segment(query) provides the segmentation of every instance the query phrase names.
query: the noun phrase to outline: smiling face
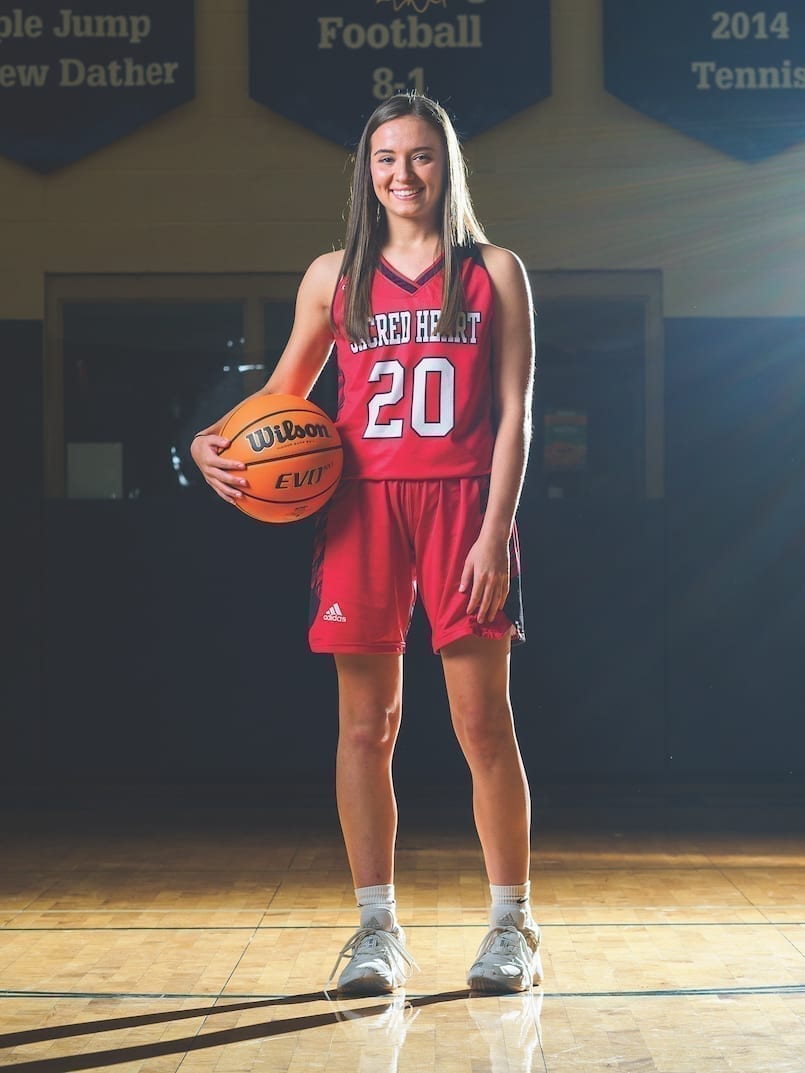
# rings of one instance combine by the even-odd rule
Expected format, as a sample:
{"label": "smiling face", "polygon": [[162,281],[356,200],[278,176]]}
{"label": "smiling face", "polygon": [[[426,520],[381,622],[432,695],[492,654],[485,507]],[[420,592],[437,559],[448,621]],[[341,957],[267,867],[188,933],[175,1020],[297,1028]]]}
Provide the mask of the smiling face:
{"label": "smiling face", "polygon": [[388,220],[394,219],[420,221],[438,227],[445,184],[445,153],[440,133],[427,121],[414,115],[407,115],[389,121],[378,127],[371,136],[370,149],[370,170],[373,187],[379,203],[386,211]]}

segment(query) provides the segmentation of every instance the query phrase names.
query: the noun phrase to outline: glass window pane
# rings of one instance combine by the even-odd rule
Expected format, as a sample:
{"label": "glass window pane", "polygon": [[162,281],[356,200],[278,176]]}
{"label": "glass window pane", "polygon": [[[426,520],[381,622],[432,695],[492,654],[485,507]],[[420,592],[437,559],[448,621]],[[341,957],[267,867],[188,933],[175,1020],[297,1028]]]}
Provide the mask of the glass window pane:
{"label": "glass window pane", "polygon": [[188,452],[191,435],[225,413],[245,394],[244,377],[255,365],[244,358],[243,311],[241,302],[69,302],[64,305],[64,395],[66,456],[74,460],[73,487],[90,496],[94,487],[100,496],[114,486],[115,458],[120,458],[120,494],[126,498],[183,494],[183,490],[202,483]]}
{"label": "glass window pane", "polygon": [[539,480],[543,494],[551,498],[582,498],[637,499],[643,495],[645,463],[645,311],[642,303],[625,300],[588,300],[571,299],[543,302],[540,306],[537,389],[535,403],[535,440],[530,473],[531,486]]}

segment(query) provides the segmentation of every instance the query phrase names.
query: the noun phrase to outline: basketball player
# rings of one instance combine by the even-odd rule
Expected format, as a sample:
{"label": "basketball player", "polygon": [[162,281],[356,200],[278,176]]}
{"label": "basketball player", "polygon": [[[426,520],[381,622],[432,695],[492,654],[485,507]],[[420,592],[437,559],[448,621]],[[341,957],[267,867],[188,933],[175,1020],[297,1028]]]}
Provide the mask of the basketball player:
{"label": "basketball player", "polygon": [[[474,814],[491,890],[490,928],[467,975],[471,990],[494,993],[524,991],[541,980],[540,936],[530,908],[530,795],[513,724],[509,693],[510,647],[523,639],[515,518],[528,452],[534,360],[533,313],[525,270],[513,253],[488,243],[473,211],[459,141],[444,109],[421,95],[389,97],[369,118],[357,150],[344,251],[323,254],[312,263],[299,286],[294,326],[283,354],[261,393],[309,394],[335,341],[339,386],[337,423],[345,448],[344,479],[319,521],[313,576],[309,641],[313,651],[334,653],[337,671],[340,727],[335,776],[338,809],[360,914],[360,926],[339,955],[349,961],[337,980],[340,994],[386,994],[401,985],[414,965],[396,914],[394,869],[397,811],[390,767],[401,718],[402,660],[414,598],[420,595],[431,625],[433,649],[441,654],[453,725],[472,774]],[[191,455],[216,494],[233,504],[246,484],[242,464],[220,458],[220,422],[196,436]]]}

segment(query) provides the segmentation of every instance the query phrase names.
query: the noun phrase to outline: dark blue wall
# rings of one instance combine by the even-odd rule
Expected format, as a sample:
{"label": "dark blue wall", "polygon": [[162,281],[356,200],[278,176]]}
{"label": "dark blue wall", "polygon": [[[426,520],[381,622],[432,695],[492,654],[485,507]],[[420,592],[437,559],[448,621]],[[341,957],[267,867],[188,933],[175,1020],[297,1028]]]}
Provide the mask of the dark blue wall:
{"label": "dark blue wall", "polygon": [[769,320],[729,320],[679,319],[666,323],[667,485],[667,722],[674,770],[687,774],[718,772],[724,776],[801,774],[805,769],[805,337],[805,319]]}
{"label": "dark blue wall", "polygon": [[3,770],[8,778],[36,769],[41,757],[40,729],[43,675],[41,667],[43,607],[42,566],[44,551],[41,498],[43,453],[42,401],[43,393],[42,358],[43,340],[41,322],[0,320],[0,360],[2,371],[7,463],[4,484],[6,492],[2,515],[2,552],[0,556],[0,650],[2,654],[0,681],[0,733],[2,737]]}
{"label": "dark blue wall", "polygon": [[[513,694],[527,767],[540,781],[735,779],[787,780],[805,770],[805,658],[805,320],[689,320],[666,322],[666,500],[653,503],[545,501],[535,480],[526,484],[520,520],[529,643],[513,653]],[[307,584],[312,523],[266,528],[224,508],[206,489],[189,490],[185,501],[41,502],[41,325],[0,322],[0,342],[12,404],[7,413],[16,454],[2,575],[5,627],[1,718],[7,779],[54,781],[330,780],[335,739],[335,686],[329,657],[311,656],[306,647]],[[439,660],[430,654],[426,625],[416,616],[406,673],[406,716],[396,764],[400,780],[463,779],[465,770],[449,727]]]}

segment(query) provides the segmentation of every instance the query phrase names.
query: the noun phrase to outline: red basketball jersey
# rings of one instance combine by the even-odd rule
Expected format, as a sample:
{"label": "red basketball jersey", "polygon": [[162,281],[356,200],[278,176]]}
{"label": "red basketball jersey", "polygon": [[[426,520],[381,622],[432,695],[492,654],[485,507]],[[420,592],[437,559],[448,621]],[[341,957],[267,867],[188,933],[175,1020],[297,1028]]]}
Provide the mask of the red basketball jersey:
{"label": "red basketball jersey", "polygon": [[477,476],[490,472],[494,436],[492,406],[492,327],[494,300],[491,281],[477,249],[467,251],[461,265],[464,305],[454,336],[440,334],[436,327],[442,302],[442,258],[415,280],[405,278],[383,259],[376,270],[371,289],[372,322],[368,341],[352,344],[343,333],[344,283],[339,284],[333,304],[339,387],[337,423],[344,447],[344,476],[368,479],[414,479]]}

